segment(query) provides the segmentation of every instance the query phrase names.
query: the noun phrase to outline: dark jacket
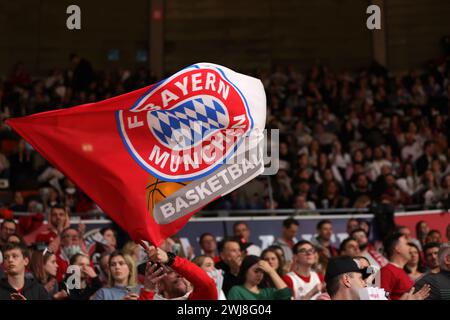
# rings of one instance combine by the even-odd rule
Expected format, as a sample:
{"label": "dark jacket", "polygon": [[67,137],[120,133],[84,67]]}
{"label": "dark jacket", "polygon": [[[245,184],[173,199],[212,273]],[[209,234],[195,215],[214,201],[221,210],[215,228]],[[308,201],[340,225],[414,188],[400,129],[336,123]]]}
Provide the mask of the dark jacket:
{"label": "dark jacket", "polygon": [[71,289],[67,290],[67,287],[65,282],[61,282],[60,286],[63,290],[68,291],[69,294],[67,298],[69,300],[89,300],[92,295],[103,286],[102,282],[98,276],[94,278],[90,279],[90,282],[85,289]]}
{"label": "dark jacket", "polygon": [[[21,293],[27,300],[49,300],[50,298],[48,293],[44,287],[34,279],[25,278],[25,283]],[[11,300],[11,294],[19,292],[11,287],[6,277],[0,278],[0,300]]]}
{"label": "dark jacket", "polygon": [[218,269],[219,269],[223,270],[224,274],[223,273],[224,278],[222,286],[222,289],[225,295],[228,295],[228,291],[234,286],[239,284],[238,281],[238,277],[234,275],[230,272],[230,267],[224,261],[220,261],[214,266]]}
{"label": "dark jacket", "polygon": [[430,294],[426,300],[450,300],[450,271],[441,270],[440,272],[436,274],[431,273],[425,274],[422,278],[418,279],[414,286],[417,290],[421,289],[424,284],[429,284],[431,288]]}

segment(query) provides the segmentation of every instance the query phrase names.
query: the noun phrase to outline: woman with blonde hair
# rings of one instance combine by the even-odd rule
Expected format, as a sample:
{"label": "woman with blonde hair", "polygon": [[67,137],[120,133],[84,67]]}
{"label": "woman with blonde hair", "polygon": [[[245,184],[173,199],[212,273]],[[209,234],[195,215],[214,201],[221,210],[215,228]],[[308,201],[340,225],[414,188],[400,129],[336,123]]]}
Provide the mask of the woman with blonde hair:
{"label": "woman with blonde hair", "polygon": [[137,282],[137,268],[135,262],[131,256],[120,251],[115,251],[110,255],[109,262],[109,269],[108,286],[100,289],[96,293],[93,298],[93,300],[137,300],[141,287]]}

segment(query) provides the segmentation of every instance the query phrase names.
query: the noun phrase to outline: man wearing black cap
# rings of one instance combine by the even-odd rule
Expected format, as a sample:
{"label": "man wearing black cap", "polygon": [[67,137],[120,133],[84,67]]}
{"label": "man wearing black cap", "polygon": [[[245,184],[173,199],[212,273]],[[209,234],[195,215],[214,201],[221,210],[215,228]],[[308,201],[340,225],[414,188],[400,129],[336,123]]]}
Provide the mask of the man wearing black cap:
{"label": "man wearing black cap", "polygon": [[369,276],[365,269],[360,269],[356,261],[349,257],[338,257],[330,259],[327,268],[325,279],[327,291],[332,300],[360,300],[359,290],[368,286],[364,280],[364,279]]}

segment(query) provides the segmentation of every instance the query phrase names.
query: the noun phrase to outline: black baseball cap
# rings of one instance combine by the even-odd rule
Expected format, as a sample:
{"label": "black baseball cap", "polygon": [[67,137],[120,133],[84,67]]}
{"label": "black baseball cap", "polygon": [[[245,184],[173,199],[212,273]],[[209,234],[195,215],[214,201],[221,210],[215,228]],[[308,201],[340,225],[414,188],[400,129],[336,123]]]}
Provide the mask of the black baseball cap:
{"label": "black baseball cap", "polygon": [[347,273],[354,272],[361,273],[364,280],[371,275],[367,272],[367,268],[360,269],[356,261],[350,257],[344,257],[338,257],[329,259],[326,271],[325,280],[326,283],[331,279],[342,274]]}

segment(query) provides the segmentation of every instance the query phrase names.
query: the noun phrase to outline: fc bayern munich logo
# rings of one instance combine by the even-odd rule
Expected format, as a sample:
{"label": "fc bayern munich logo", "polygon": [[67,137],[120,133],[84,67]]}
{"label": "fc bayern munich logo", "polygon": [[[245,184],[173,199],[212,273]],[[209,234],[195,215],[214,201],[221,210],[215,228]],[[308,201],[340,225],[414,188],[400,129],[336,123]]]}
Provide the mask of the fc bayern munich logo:
{"label": "fc bayern munich logo", "polygon": [[157,178],[168,181],[187,181],[206,176],[231,157],[244,137],[253,128],[253,121],[245,98],[240,91],[227,77],[223,70],[216,66],[209,65],[205,66],[194,65],[181,71],[154,86],[147,92],[128,110],[117,111],[117,120],[120,134],[124,143],[131,155],[140,166]]}

